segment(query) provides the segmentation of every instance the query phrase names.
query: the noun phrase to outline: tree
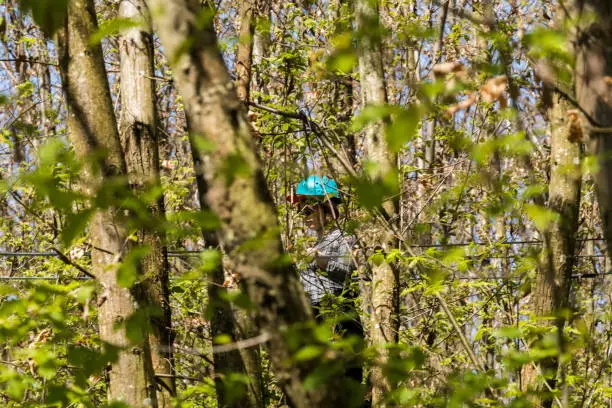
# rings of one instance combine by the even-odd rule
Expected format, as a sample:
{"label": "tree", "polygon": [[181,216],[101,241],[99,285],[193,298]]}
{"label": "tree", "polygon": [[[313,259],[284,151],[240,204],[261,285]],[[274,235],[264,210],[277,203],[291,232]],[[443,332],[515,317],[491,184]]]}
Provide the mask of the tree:
{"label": "tree", "polygon": [[[154,77],[154,48],[149,12],[143,0],[123,0],[119,6],[118,17],[131,20],[139,25],[122,32],[120,41],[121,100],[120,137],[127,168],[128,179],[137,196],[141,196],[151,189],[160,187],[159,168],[158,130],[159,124],[157,119]],[[138,231],[138,245],[148,248],[148,252],[141,261],[142,275],[141,289],[138,295],[151,317],[151,330],[149,337],[153,369],[155,374],[160,376],[158,380],[161,384],[157,396],[159,407],[171,407],[171,398],[175,391],[175,383],[173,377],[171,345],[172,345],[171,316],[169,293],[169,270],[164,237],[150,225]],[[163,195],[148,205],[147,212],[157,219],[164,219]]]}
{"label": "tree", "polygon": [[[612,36],[609,29],[612,23],[612,7],[606,2],[601,1],[579,0],[574,4],[582,22],[577,31],[576,44],[576,66],[575,70],[577,102],[588,120],[588,126],[585,122],[588,150],[598,158],[599,168],[595,178],[600,210],[604,228],[605,237],[608,244],[608,252],[612,254],[612,183],[612,161],[608,154],[612,148],[612,140],[607,129],[612,125],[612,103],[607,96],[609,87],[608,80],[612,67],[612,57],[605,51],[612,43]],[[592,15],[597,16],[595,21],[590,20]]]}
{"label": "tree", "polygon": [[[379,36],[380,32],[378,12],[378,1],[358,0],[355,4],[355,25],[360,36],[358,59],[361,90],[362,108],[385,105],[387,101]],[[371,343],[378,348],[381,355],[379,366],[387,365],[387,355],[384,349],[386,344],[397,342],[399,325],[398,321],[399,303],[399,279],[397,271],[385,258],[372,264],[371,300],[372,304],[371,320],[369,324],[369,335]],[[367,159],[377,167],[371,176],[374,182],[384,183],[384,179],[394,175],[394,157],[390,152],[386,143],[384,121],[380,121],[369,124],[365,129],[364,146]],[[383,373],[383,367],[374,366],[371,374],[373,407],[385,406],[384,401],[391,388],[388,378]],[[369,244],[371,248],[381,248],[383,254],[398,245],[392,233],[384,224],[377,227],[381,233],[375,234]],[[382,207],[385,211],[387,221],[391,221],[397,212],[395,199],[384,203]]]}
{"label": "tree", "polygon": [[[83,178],[84,188],[92,198],[101,197],[99,189],[104,188],[104,183],[111,183],[127,173],[104,67],[101,46],[89,46],[89,38],[97,28],[93,1],[73,0],[68,3],[67,16],[65,26],[58,34],[63,87],[70,111],[68,119],[68,133],[78,156],[87,166]],[[110,400],[122,400],[135,407],[150,404],[156,405],[155,382],[151,365],[149,345],[142,334],[132,338],[136,343],[131,342],[126,331],[126,323],[137,311],[138,299],[133,296],[129,289],[121,286],[117,278],[117,268],[130,249],[129,234],[120,208],[93,200],[94,212],[90,226],[90,233],[92,244],[92,274],[98,280],[100,289],[99,300],[100,304],[99,321],[101,339],[110,345],[121,349],[118,359],[110,368],[108,394]]]}
{"label": "tree", "polygon": [[[534,313],[547,326],[552,322],[546,319],[554,318],[554,325],[557,331],[557,339],[560,355],[566,352],[563,330],[569,314],[571,281],[575,261],[581,181],[580,163],[581,147],[580,142],[571,138],[571,121],[568,117],[568,103],[556,94],[549,112],[551,128],[551,170],[548,199],[548,208],[558,214],[558,218],[553,221],[542,231],[544,244],[541,261],[534,289]],[[559,360],[555,358],[546,358],[540,365],[546,381],[551,388],[555,387]],[[541,401],[543,406],[552,406],[553,398],[547,394]],[[524,381],[533,382],[535,378],[528,378]]]}
{"label": "tree", "polygon": [[[315,389],[304,387],[304,381],[313,368],[310,363],[287,364],[298,349],[312,341],[312,316],[294,267],[282,251],[275,209],[265,183],[244,109],[236,93],[216,43],[216,36],[210,20],[205,24],[197,24],[203,12],[195,1],[175,0],[170,2],[153,0],[149,2],[160,38],[175,68],[177,86],[183,97],[189,115],[192,147],[200,159],[200,167],[196,170],[204,174],[208,189],[203,204],[211,208],[220,218],[219,240],[233,264],[234,270],[245,280],[249,296],[256,307],[254,311],[255,321],[274,352],[270,356],[277,375],[291,405],[298,407],[345,405],[353,398],[344,390],[342,378],[331,376]],[[212,146],[214,154],[207,154],[205,146]],[[186,43],[191,45],[186,50],[180,45]],[[303,335],[298,334],[297,330],[304,330]]]}
{"label": "tree", "polygon": [[250,100],[250,94],[252,70],[253,45],[257,16],[256,10],[257,2],[254,0],[247,0],[241,2],[239,6],[239,17],[240,25],[238,46],[236,58],[237,84],[236,91],[240,100],[247,102]]}
{"label": "tree", "polygon": [[[366,373],[373,372],[375,403],[380,406],[609,406],[610,373],[610,283],[604,221],[609,162],[607,110],[609,5],[594,1],[564,2],[387,0],[362,2],[371,12],[357,29],[356,1],[155,1],[154,18],[172,28],[154,35],[140,17],[128,14],[121,1],[92,1],[99,26],[94,28],[91,3],[88,18],[71,18],[74,41],[64,43],[75,59],[59,61],[52,31],[64,23],[67,0],[5,0],[0,21],[0,348],[0,406],[106,406],[109,392],[116,398],[118,369],[137,378],[118,378],[126,387],[156,385],[157,393],[139,395],[142,405],[164,405],[173,377],[175,406],[351,406],[350,396],[364,400],[341,379],[360,360]],[[364,287],[356,298],[357,281],[319,310],[322,322],[311,320],[293,272],[313,262],[308,250],[315,241],[299,208],[289,204],[286,195],[307,174],[326,174],[337,180],[344,196],[336,226],[360,238],[353,257]],[[368,295],[393,280],[371,282],[371,271],[389,264],[397,275],[398,308],[390,341],[364,343],[342,333],[343,323],[359,305],[368,334],[383,332],[386,315],[374,312]],[[154,274],[168,272],[168,294],[172,315],[173,342],[157,345],[156,312],[165,296],[143,271],[155,263]],[[100,219],[89,225],[95,213],[125,247],[120,256],[110,255],[102,278],[117,277],[116,286],[105,292],[98,274]],[[261,348],[263,403],[256,392],[246,357]],[[92,129],[84,146],[99,153],[85,156],[69,140]],[[159,352],[172,351],[172,373],[154,366]],[[69,69],[70,100],[62,91],[59,62]],[[107,344],[110,315],[121,347]],[[255,5],[241,42],[239,18]],[[129,66],[141,53],[146,79]],[[251,78],[238,72],[247,64],[252,37]],[[265,262],[290,254],[294,265]],[[581,138],[595,149],[579,157]],[[246,122],[246,100],[238,97],[239,88],[250,92]],[[167,266],[162,263],[160,246],[167,246]],[[166,12],[179,3],[186,14]],[[124,370],[126,358],[134,362],[136,370]],[[119,317],[108,305],[125,307]],[[390,298],[376,297],[376,305],[383,306]],[[120,132],[111,124],[113,107]],[[95,64],[75,64],[95,56]],[[435,151],[423,144],[435,139]]]}

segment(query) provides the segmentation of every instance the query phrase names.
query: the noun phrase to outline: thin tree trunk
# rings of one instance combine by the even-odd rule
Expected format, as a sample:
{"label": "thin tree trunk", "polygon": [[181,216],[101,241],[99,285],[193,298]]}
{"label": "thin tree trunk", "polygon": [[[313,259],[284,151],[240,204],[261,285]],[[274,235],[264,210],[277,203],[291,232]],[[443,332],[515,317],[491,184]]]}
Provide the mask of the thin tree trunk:
{"label": "thin tree trunk", "polygon": [[237,84],[236,89],[239,99],[247,103],[250,99],[250,91],[252,64],[253,46],[253,41],[255,30],[255,0],[242,0],[239,5],[239,19],[240,23],[238,43],[236,58]]}
{"label": "thin tree trunk", "polygon": [[270,26],[263,21],[269,21],[270,15],[270,1],[264,0],[255,0],[257,3],[257,14],[258,18],[255,24],[254,36],[253,41],[252,62],[254,69],[254,77],[255,88],[258,92],[267,94],[268,92],[266,79],[262,72],[264,59],[268,56],[271,43]]}
{"label": "thin tree trunk", "polygon": [[[589,22],[578,30],[576,41],[576,56],[575,75],[577,100],[582,109],[596,122],[596,126],[586,126],[588,151],[599,158],[599,168],[594,177],[607,246],[609,256],[612,254],[612,138],[609,130],[599,131],[596,127],[612,128],[612,100],[610,96],[610,86],[609,79],[612,74],[612,55],[609,50],[612,46],[612,3],[601,0],[576,0],[575,4],[578,12],[584,15],[584,19]],[[590,22],[594,15],[598,17],[596,21]]]}
{"label": "thin tree trunk", "polygon": [[[383,366],[387,364],[388,354],[384,345],[397,342],[399,326],[399,286],[397,270],[384,260],[377,264],[371,264],[372,273],[371,292],[372,310],[369,328],[369,337],[372,344],[380,352],[380,361],[372,369],[371,375],[372,389],[372,402],[375,407],[385,407],[385,398],[391,390],[391,383],[384,373]],[[356,28],[361,38],[358,57],[362,102],[362,108],[372,105],[385,105],[387,100],[380,41],[366,33],[374,31],[379,24],[378,1],[357,0],[355,4],[355,16]],[[367,159],[376,163],[378,167],[373,182],[382,182],[383,178],[392,172],[395,165],[395,159],[388,150],[385,137],[385,125],[383,121],[369,124],[365,129],[364,144]],[[383,253],[396,246],[395,239],[385,226],[377,226],[378,233],[370,233],[372,240],[367,244],[373,248],[381,246]],[[397,202],[394,200],[386,202],[382,205],[390,221],[395,214]]]}
{"label": "thin tree trunk", "polygon": [[[196,0],[150,0],[149,4],[163,45],[174,66],[176,85],[183,98],[189,117],[193,146],[204,146],[204,137],[213,148],[214,155],[199,149],[199,166],[195,169],[203,174],[208,187],[203,205],[208,205],[218,216],[221,222],[218,238],[231,261],[234,269],[245,281],[250,299],[255,305],[253,317],[263,336],[267,338],[271,349],[270,358],[280,384],[287,396],[289,405],[296,407],[347,406],[354,397],[347,391],[344,378],[335,375],[314,389],[304,389],[304,381],[314,367],[312,362],[292,362],[291,356],[304,345],[314,342],[313,332],[304,323],[313,323],[310,309],[293,265],[282,251],[279,228],[272,199],[265,183],[244,107],[238,98],[216,43],[216,36],[211,24],[203,25],[197,19],[201,7]],[[185,49],[186,42],[192,46]]]}
{"label": "thin tree trunk", "polygon": [[[155,101],[154,76],[154,51],[150,16],[144,0],[123,0],[119,7],[119,17],[138,21],[141,25],[123,31],[119,40],[121,85],[121,108],[120,135],[125,157],[129,181],[136,194],[141,194],[147,189],[160,184],[159,172],[158,125]],[[139,244],[151,248],[141,264],[143,277],[141,295],[143,304],[148,305],[151,318],[151,331],[149,335],[153,368],[155,373],[165,375],[157,380],[160,384],[157,393],[159,407],[170,407],[175,388],[172,365],[172,355],[169,351],[172,343],[171,336],[171,312],[169,300],[169,288],[168,265],[164,237],[150,227],[141,229],[138,235]],[[163,197],[149,205],[149,210],[152,215],[160,218],[164,217]]]}
{"label": "thin tree trunk", "polygon": [[[226,352],[219,352],[213,353],[213,360],[215,372],[215,385],[217,396],[217,404],[219,408],[257,407],[260,401],[255,398],[259,395],[252,391],[253,383],[249,384],[249,388],[244,395],[237,397],[236,392],[229,387],[225,380],[229,375],[237,373],[247,375],[246,369],[240,350],[233,349]],[[223,263],[221,261],[216,269],[211,273],[207,291],[209,299],[207,309],[211,314],[210,323],[213,348],[216,344],[216,339],[221,335],[230,335],[233,342],[241,338],[236,338],[237,326],[232,308],[228,298],[228,289],[224,286],[226,275]],[[198,199],[201,204],[201,211],[211,211],[206,202],[206,197],[208,190],[208,185],[201,171],[197,171],[196,176],[196,182],[198,190]],[[203,231],[203,238],[208,249],[220,250],[220,245],[216,231]],[[191,151],[195,169],[201,168],[202,164],[201,159],[202,155],[195,144],[192,144]],[[189,120],[187,120],[187,128],[190,129]]]}
{"label": "thin tree trunk", "polygon": [[[69,0],[66,25],[58,34],[58,42],[64,91],[69,109],[68,122],[68,133],[77,154],[85,166],[83,179],[87,192],[92,193],[106,181],[126,174],[126,167],[122,152],[106,75],[101,46],[89,46],[90,35],[98,29],[93,0]],[[146,341],[134,344],[128,340],[124,326],[116,329],[117,323],[125,322],[136,310],[135,299],[128,289],[121,287],[117,281],[117,267],[128,247],[128,234],[119,208],[97,209],[90,225],[90,233],[92,244],[92,271],[98,281],[100,288],[99,303],[99,316],[100,336],[103,341],[121,348],[118,360],[112,364],[108,373],[109,378],[108,393],[109,400],[120,400],[134,407],[157,406],[149,348]]]}
{"label": "thin tree trunk", "polygon": [[[236,58],[237,81],[236,88],[238,97],[247,107],[249,103],[252,74],[253,38],[255,27],[255,21],[257,17],[256,0],[245,0],[240,3],[239,8],[240,23],[239,40]],[[264,407],[263,394],[263,383],[260,350],[260,345],[256,346],[239,350],[242,365],[241,370],[249,377],[249,384],[243,399],[234,403],[236,407]],[[235,342],[257,336],[257,329],[248,315],[247,311],[218,297],[215,301],[228,303],[226,312],[234,315],[225,317],[233,321],[225,323],[232,332]],[[247,289],[237,281],[229,286],[228,290],[236,294]],[[234,272],[228,267],[232,262],[228,262],[223,266],[226,280],[230,277],[230,282],[234,281],[230,275]],[[217,289],[211,293],[216,294],[221,290]]]}
{"label": "thin tree trunk", "polygon": [[[567,114],[568,104],[556,95],[549,115],[551,127],[551,170],[549,188],[549,208],[559,214],[559,219],[552,222],[543,233],[544,245],[534,291],[534,311],[537,316],[545,318],[553,317],[557,327],[560,351],[563,352],[563,338],[562,334],[569,301],[571,278],[576,252],[575,244],[577,236],[581,181],[580,170],[580,143],[573,142],[569,136]],[[540,362],[541,369],[551,387],[555,385],[558,363],[555,357]],[[547,393],[543,393],[540,402],[542,406],[548,407],[552,406],[553,398]],[[527,384],[534,382],[533,374],[524,379]],[[543,320],[542,324],[551,324],[549,320]]]}

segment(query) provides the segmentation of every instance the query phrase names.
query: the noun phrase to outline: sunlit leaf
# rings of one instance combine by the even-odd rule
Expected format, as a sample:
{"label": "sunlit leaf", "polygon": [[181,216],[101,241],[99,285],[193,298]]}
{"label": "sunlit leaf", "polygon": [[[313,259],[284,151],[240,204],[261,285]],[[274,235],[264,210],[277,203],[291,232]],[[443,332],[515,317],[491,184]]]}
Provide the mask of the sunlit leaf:
{"label": "sunlit leaf", "polygon": [[321,346],[314,345],[310,345],[302,348],[293,356],[296,361],[308,361],[317,358],[324,352],[324,348]]}
{"label": "sunlit leaf", "polygon": [[117,281],[120,286],[126,288],[130,288],[139,280],[142,260],[147,256],[151,249],[149,246],[140,246],[130,250],[124,258],[117,271]]}
{"label": "sunlit leaf", "polygon": [[415,137],[420,121],[420,111],[418,106],[413,105],[408,108],[401,111],[394,117],[392,123],[387,128],[387,132],[386,134],[388,147],[393,152],[398,152],[410,141]]}
{"label": "sunlit leaf", "polygon": [[64,23],[66,17],[67,11],[68,0],[20,0],[22,9],[30,11],[35,22],[49,35],[53,35],[58,28]]}
{"label": "sunlit leaf", "polygon": [[68,214],[62,232],[61,237],[64,248],[68,248],[72,243],[74,239],[75,239],[83,233],[95,211],[91,209],[87,209],[80,212]]}
{"label": "sunlit leaf", "polygon": [[547,208],[540,206],[532,204],[526,204],[525,209],[528,215],[532,220],[539,231],[546,231],[551,223],[559,220],[559,214]]}

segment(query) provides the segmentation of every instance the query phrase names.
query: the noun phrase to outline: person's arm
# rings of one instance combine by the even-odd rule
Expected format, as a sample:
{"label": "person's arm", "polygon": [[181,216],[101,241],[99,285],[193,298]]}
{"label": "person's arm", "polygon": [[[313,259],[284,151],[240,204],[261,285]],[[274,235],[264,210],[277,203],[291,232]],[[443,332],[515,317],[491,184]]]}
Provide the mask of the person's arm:
{"label": "person's arm", "polygon": [[352,255],[353,246],[356,240],[355,236],[349,235],[351,236],[343,236],[340,238],[342,242],[341,246],[338,247],[338,256],[329,259],[325,268],[325,270],[330,278],[337,282],[344,282],[347,276],[350,276],[355,267]]}
{"label": "person's arm", "polygon": [[347,275],[351,275],[352,269],[351,264],[344,263],[341,257],[339,260],[330,259],[327,263],[325,270],[329,278],[337,282],[343,283],[345,280]]}

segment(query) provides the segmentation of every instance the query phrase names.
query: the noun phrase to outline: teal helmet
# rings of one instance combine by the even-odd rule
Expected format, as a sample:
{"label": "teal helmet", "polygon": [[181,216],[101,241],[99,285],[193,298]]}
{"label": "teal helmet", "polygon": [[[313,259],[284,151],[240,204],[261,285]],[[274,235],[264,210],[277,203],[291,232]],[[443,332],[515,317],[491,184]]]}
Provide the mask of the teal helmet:
{"label": "teal helmet", "polygon": [[317,175],[313,175],[300,182],[297,188],[296,195],[301,196],[319,198],[331,197],[332,198],[340,199],[341,197],[337,184],[334,180],[325,176],[321,177]]}

